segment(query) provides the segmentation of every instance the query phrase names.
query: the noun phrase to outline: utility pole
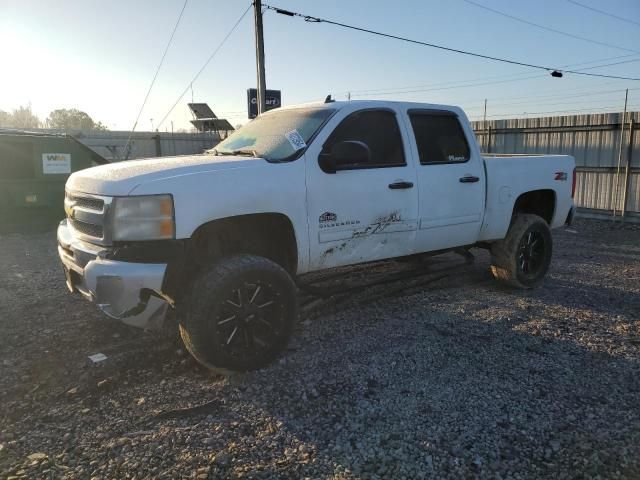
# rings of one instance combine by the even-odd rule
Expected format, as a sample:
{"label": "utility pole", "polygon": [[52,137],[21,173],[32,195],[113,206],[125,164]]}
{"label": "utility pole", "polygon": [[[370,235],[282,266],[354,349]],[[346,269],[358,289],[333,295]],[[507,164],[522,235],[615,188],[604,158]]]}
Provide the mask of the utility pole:
{"label": "utility pole", "polygon": [[620,170],[623,152],[623,145],[626,115],[627,110],[628,98],[628,89],[626,89],[625,96],[624,109],[621,122],[621,128],[619,144],[619,150],[618,155],[617,168],[615,176],[615,183],[613,205],[613,214],[614,218],[618,209],[619,183]]}
{"label": "utility pole", "polygon": [[264,52],[263,25],[261,0],[254,0],[253,4],[254,6],[255,31],[256,53],[257,83],[257,100],[258,116],[266,111],[266,84],[265,75]]}
{"label": "utility pole", "polygon": [[486,122],[486,114],[487,104],[487,100],[485,97],[484,103],[484,107],[483,124],[483,128],[485,131],[485,137],[487,140],[487,145],[489,140],[487,135],[486,134],[487,127]]}
{"label": "utility pole", "polygon": [[621,217],[621,221],[624,222],[626,213],[627,201],[627,195],[629,188],[629,179],[630,167],[632,160],[634,141],[634,121],[633,116],[629,122],[629,136],[628,153],[626,161],[622,201]]}

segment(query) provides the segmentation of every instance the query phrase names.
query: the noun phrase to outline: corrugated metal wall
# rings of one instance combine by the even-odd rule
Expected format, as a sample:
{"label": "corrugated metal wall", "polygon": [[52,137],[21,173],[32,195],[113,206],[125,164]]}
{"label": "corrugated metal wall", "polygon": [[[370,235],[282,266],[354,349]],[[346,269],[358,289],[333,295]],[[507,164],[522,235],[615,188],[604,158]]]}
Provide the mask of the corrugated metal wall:
{"label": "corrugated metal wall", "polygon": [[[577,184],[575,201],[578,207],[603,211],[622,210],[626,185],[626,212],[632,215],[640,213],[640,131],[640,112],[628,112],[625,121],[620,168],[618,173],[622,113],[595,114],[537,118],[525,118],[471,122],[483,152],[493,153],[544,154],[565,154],[575,156],[577,168]],[[627,179],[627,162],[630,159]]]}
{"label": "corrugated metal wall", "polygon": [[[128,159],[178,155],[198,154],[216,145],[221,140],[216,133],[177,133],[147,132],[135,132],[132,136],[128,149],[130,149]],[[126,156],[124,149],[130,132],[122,131],[100,131],[96,132],[90,132],[76,136],[80,141],[111,161],[123,160]]]}
{"label": "corrugated metal wall", "polygon": [[[129,152],[128,159],[143,158],[163,156],[197,154],[216,145],[221,140],[216,133],[177,133],[155,132],[134,132],[128,148]],[[124,160],[127,156],[124,149],[130,134],[129,131],[66,131],[51,129],[44,130],[33,130],[38,132],[57,133],[68,133],[109,161],[117,161]]]}

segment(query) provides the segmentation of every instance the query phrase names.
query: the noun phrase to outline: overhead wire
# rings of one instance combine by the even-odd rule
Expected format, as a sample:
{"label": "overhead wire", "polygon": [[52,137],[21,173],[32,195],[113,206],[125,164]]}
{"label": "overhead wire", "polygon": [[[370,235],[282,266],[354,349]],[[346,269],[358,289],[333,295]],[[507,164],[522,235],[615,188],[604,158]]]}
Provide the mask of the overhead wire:
{"label": "overhead wire", "polygon": [[175,34],[183,16],[185,10],[189,0],[185,0],[164,51],[151,82],[149,86],[128,138],[123,151],[128,157],[128,148],[133,134],[136,128],[144,108],[152,90],[170,47],[173,41]]}
{"label": "overhead wire", "polygon": [[461,0],[467,3],[501,16],[541,29],[567,37],[587,42],[598,45],[625,51],[640,53],[640,51],[607,43],[573,34],[533,22],[484,5],[473,0]]}
{"label": "overhead wire", "polygon": [[[546,75],[538,75],[532,76],[527,74],[517,73],[518,74],[500,75],[495,75],[466,80],[450,81],[427,84],[398,87],[393,87],[355,90],[353,89],[339,93],[345,94],[349,93],[358,96],[376,94],[377,92],[398,91],[434,87],[444,85],[474,83],[480,81],[496,79],[500,79],[499,82],[503,82],[506,77],[523,77],[522,80],[534,78],[546,78]],[[638,54],[631,54],[610,57],[573,64],[564,65],[560,68],[578,67],[582,65],[587,65],[600,62],[632,57],[638,57]],[[598,65],[588,68],[597,68],[611,66],[615,64],[606,64],[602,65]],[[640,61],[640,58],[625,61],[625,63]],[[521,78],[515,78],[516,81]],[[584,67],[579,70],[584,70]]]}
{"label": "overhead wire", "polygon": [[[543,106],[548,105],[550,106],[555,105],[568,105],[579,104],[584,105],[587,103],[610,103],[615,99],[611,98],[589,99],[587,102],[583,99],[575,99],[567,102],[550,99],[543,101],[539,101],[534,98],[534,99],[525,102],[505,103],[493,103],[489,106],[493,108],[498,107],[505,107],[527,105]],[[473,106],[465,105],[465,111],[479,109],[484,109],[483,105],[477,105]],[[616,91],[616,93],[624,92],[624,90]]]}
{"label": "overhead wire", "polygon": [[640,22],[636,21],[616,15],[596,8],[589,6],[577,1],[573,0],[567,0],[568,2],[580,7],[587,9],[612,18],[639,26],[640,26]]}
{"label": "overhead wire", "polygon": [[268,9],[287,16],[303,18],[306,22],[313,23],[325,23],[356,31],[387,38],[403,41],[409,43],[442,50],[488,60],[542,70],[549,72],[554,76],[562,76],[562,73],[568,73],[578,75],[636,81],[640,81],[640,78],[636,78],[583,72],[575,70],[566,70],[553,67],[534,64],[488,55],[417,40],[409,38],[377,31],[370,29],[322,18],[296,12],[265,4],[262,6]]}
{"label": "overhead wire", "polygon": [[[626,89],[617,89],[615,90],[597,91],[574,94],[565,94],[549,96],[535,96],[535,95],[519,98],[526,98],[529,100],[518,102],[505,102],[491,103],[491,107],[502,107],[509,106],[528,105],[534,102],[538,105],[549,104],[565,104],[577,102],[584,102],[584,100],[576,100],[569,102],[564,102],[556,103],[552,98],[558,98],[587,97],[585,96],[591,97],[603,95],[607,95],[624,93]],[[483,102],[471,105],[466,105],[465,110],[485,108]],[[589,99],[589,101],[594,102],[610,101],[613,99]]]}
{"label": "overhead wire", "polygon": [[[364,97],[372,95],[377,96],[399,95],[421,93],[435,91],[449,90],[456,89],[501,84],[546,77],[543,75],[534,75],[532,76],[522,77],[493,81],[475,83],[471,83],[459,85],[452,85],[422,89],[406,90],[399,90],[379,91],[373,94],[352,94],[353,97]],[[594,69],[598,67],[590,67]],[[639,59],[635,61],[640,61]]]}
{"label": "overhead wire", "polygon": [[[613,113],[617,113],[621,110],[619,106],[609,106],[607,107],[601,107],[582,109],[574,109],[546,111],[530,112],[522,112],[506,113],[487,115],[487,118],[510,116],[531,115],[538,115],[556,113],[564,113],[587,112],[591,112],[595,110],[609,110]],[[630,108],[635,108],[640,106],[640,104],[631,104],[627,106]],[[602,112],[605,113],[610,113],[608,112]]]}
{"label": "overhead wire", "polygon": [[196,74],[187,85],[183,92],[180,95],[169,110],[164,116],[158,124],[158,128],[162,125],[184,96],[189,90],[194,82],[196,81],[216,55],[224,45],[228,39],[236,29],[254,4],[250,3],[245,10],[212,53]]}
{"label": "overhead wire", "polygon": [[[566,92],[562,93],[547,94],[541,91],[542,95],[538,94],[533,96],[531,95],[518,96],[502,97],[501,98],[506,100],[527,99],[554,98],[563,98],[575,96],[585,96],[599,93],[600,91],[586,90],[584,88],[580,89],[573,89],[569,90],[570,94]],[[610,90],[607,92],[624,92],[625,90],[623,87],[622,89]],[[613,82],[608,82],[603,84],[599,84],[598,86],[610,85]],[[627,89],[630,91],[636,90],[640,90],[640,86],[639,88],[633,88]],[[473,99],[478,101],[482,99],[476,97]]]}
{"label": "overhead wire", "polygon": [[[445,82],[436,84],[431,88],[426,88],[407,90],[400,87],[398,89],[394,89],[371,91],[367,91],[370,93],[356,93],[350,92],[353,97],[364,97],[372,95],[377,96],[381,96],[407,94],[420,93],[432,91],[447,90],[462,88],[500,84],[546,77],[546,75],[530,75],[528,76],[492,81],[471,83],[451,82],[455,85]],[[602,65],[590,67],[588,69],[604,67],[614,65],[612,64],[605,64],[607,65]],[[640,61],[640,57],[639,59],[630,60],[624,63]],[[435,85],[447,85],[442,87],[438,87]]]}

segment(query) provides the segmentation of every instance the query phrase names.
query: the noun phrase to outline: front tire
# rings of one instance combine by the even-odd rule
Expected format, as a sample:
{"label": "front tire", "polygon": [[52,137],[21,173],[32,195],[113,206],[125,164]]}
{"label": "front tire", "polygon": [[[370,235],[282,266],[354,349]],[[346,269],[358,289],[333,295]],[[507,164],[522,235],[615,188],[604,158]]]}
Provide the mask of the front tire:
{"label": "front tire", "polygon": [[552,236],[548,225],[544,219],[536,215],[530,214],[518,214],[514,218],[505,238],[493,243],[491,250],[492,257],[491,270],[495,278],[517,288],[528,289],[533,288],[541,284],[550,265],[552,254]]}
{"label": "front tire", "polygon": [[235,255],[220,259],[195,279],[182,307],[179,326],[182,339],[187,349],[199,363],[219,373],[243,372],[262,368],[276,359],[286,347],[291,336],[298,316],[296,289],[294,282],[282,267],[268,259],[253,255]]}

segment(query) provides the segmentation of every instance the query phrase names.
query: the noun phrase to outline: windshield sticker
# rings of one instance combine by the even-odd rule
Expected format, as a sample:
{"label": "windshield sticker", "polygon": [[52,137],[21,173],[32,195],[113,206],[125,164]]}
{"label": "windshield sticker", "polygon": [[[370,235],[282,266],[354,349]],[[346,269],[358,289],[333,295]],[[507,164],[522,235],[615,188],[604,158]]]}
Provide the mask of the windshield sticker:
{"label": "windshield sticker", "polygon": [[294,150],[297,151],[306,147],[307,146],[304,140],[297,130],[293,130],[284,134],[285,136]]}

